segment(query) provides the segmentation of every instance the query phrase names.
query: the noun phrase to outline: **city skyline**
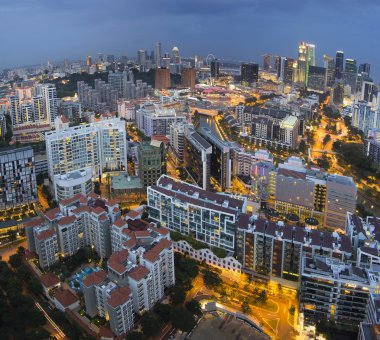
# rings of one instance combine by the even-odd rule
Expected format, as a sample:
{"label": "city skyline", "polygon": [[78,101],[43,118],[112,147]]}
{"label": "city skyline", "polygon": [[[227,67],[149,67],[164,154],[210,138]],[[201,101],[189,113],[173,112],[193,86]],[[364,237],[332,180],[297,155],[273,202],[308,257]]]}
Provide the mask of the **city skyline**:
{"label": "city skyline", "polygon": [[[296,56],[298,42],[302,40],[316,43],[317,64],[321,66],[323,53],[334,57],[336,50],[344,50],[346,58],[355,58],[359,63],[368,62],[373,65],[373,75],[375,80],[380,78],[380,68],[373,56],[380,50],[370,33],[375,29],[373,22],[380,12],[380,6],[373,1],[367,0],[364,6],[353,1],[338,1],[331,3],[311,0],[301,4],[293,0],[284,5],[278,1],[250,1],[242,0],[232,3],[228,1],[210,1],[203,3],[196,1],[189,5],[176,3],[169,0],[159,6],[154,2],[141,4],[135,1],[127,4],[118,0],[113,0],[108,12],[99,1],[77,3],[71,0],[59,5],[43,0],[25,1],[21,0],[2,7],[0,26],[3,32],[9,32],[3,39],[3,48],[9,51],[0,64],[0,68],[19,67],[23,65],[38,64],[51,60],[57,61],[66,58],[83,58],[89,54],[95,56],[100,52],[107,54],[126,55],[131,58],[135,58],[137,49],[154,50],[156,41],[161,41],[163,46],[162,52],[171,51],[172,46],[178,46],[182,55],[187,56],[213,54],[220,58],[261,62],[261,55],[265,53],[287,56]],[[40,41],[45,43],[36,48],[35,39],[24,39],[27,35],[38,37]],[[19,19],[23,18],[16,27],[12,24]],[[70,39],[63,39],[62,32],[66,33]],[[355,25],[352,25],[352,16],[355,15]],[[59,22],[65,27],[64,32]],[[23,42],[15,45],[15,41]],[[253,44],[246,44],[251,40]]]}

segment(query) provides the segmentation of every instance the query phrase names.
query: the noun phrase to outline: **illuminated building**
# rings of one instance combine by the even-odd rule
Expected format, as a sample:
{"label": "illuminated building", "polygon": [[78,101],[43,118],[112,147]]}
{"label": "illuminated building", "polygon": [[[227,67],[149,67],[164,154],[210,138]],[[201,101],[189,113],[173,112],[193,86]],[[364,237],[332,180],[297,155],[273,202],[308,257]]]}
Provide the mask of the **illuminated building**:
{"label": "illuminated building", "polygon": [[37,190],[35,168],[35,162],[33,149],[30,147],[13,148],[15,147],[4,148],[0,149],[0,209],[4,211],[9,209],[20,208],[25,205],[34,204],[37,200]]}
{"label": "illuminated building", "polygon": [[304,256],[302,259],[302,272],[300,294],[300,310],[304,315],[305,324],[314,324],[319,320],[332,320],[344,324],[353,325],[357,325],[365,319],[366,313],[366,309],[369,299],[370,289],[375,288],[378,284],[380,278],[378,272],[372,272],[341,261],[320,256],[308,257]]}
{"label": "illuminated building", "polygon": [[370,74],[371,64],[367,63],[362,63],[364,64],[360,64],[359,67],[358,72],[361,73],[365,73],[368,77]]}
{"label": "illuminated building", "polygon": [[92,60],[91,56],[87,56],[86,59],[86,66],[91,66],[92,64]]}
{"label": "illuminated building", "polygon": [[352,125],[357,128],[361,131],[363,131],[364,135],[367,136],[369,129],[380,129],[380,110],[373,110],[369,103],[364,101],[359,101],[354,104],[354,109],[352,113]]}
{"label": "illuminated building", "polygon": [[241,80],[242,82],[246,82],[250,84],[257,83],[258,81],[258,74],[259,66],[258,64],[248,63],[242,63],[241,66]]}
{"label": "illuminated building", "polygon": [[298,79],[297,79],[299,83],[307,85],[308,78],[309,72],[309,67],[311,66],[315,66],[315,45],[304,42],[300,42],[298,50]]}
{"label": "illuminated building", "polygon": [[284,62],[283,81],[286,84],[292,84],[294,80],[294,74],[295,70],[294,68],[295,60],[291,58],[286,58],[285,62]]}
{"label": "illuminated building", "polygon": [[183,162],[184,158],[184,154],[185,134],[185,124],[182,122],[175,122],[177,123],[172,123],[170,126],[170,145],[172,149],[177,157],[179,162]]}
{"label": "illuminated building", "polygon": [[351,90],[351,94],[355,93],[356,91],[357,73],[357,69],[356,60],[352,59],[346,59],[344,75],[344,82],[345,84],[350,86]]}
{"label": "illuminated building", "polygon": [[323,67],[313,66],[309,66],[308,78],[307,87],[308,91],[312,91],[320,93],[324,93],[326,89],[326,84],[327,80],[326,75],[327,70]]}
{"label": "illuminated building", "polygon": [[267,54],[266,53],[263,57],[263,69],[266,71],[270,70],[271,66],[271,56]]}
{"label": "illuminated building", "polygon": [[376,140],[372,139],[366,139],[364,142],[364,154],[374,163],[378,165],[380,165],[380,142]]}
{"label": "illuminated building", "polygon": [[210,74],[212,79],[213,78],[218,79],[219,78],[220,70],[220,64],[218,60],[216,59],[211,61],[210,70]]}
{"label": "illuminated building", "polygon": [[155,72],[155,89],[160,90],[169,88],[171,86],[170,77],[170,69],[168,68],[157,68]]}
{"label": "illuminated building", "polygon": [[236,224],[239,215],[246,210],[247,203],[246,198],[240,200],[225,194],[215,193],[201,189],[200,187],[178,180],[166,176],[162,176],[155,185],[150,186],[147,191],[149,212],[150,218],[165,227],[169,229],[203,242],[209,245],[221,248],[233,252],[235,248]]}
{"label": "illuminated building", "polygon": [[276,222],[243,214],[239,218],[237,224],[238,228],[236,246],[236,251],[237,257],[242,264],[245,271],[252,274],[257,273],[275,279],[282,279],[297,282],[301,281],[301,266],[302,256],[306,256],[311,257],[315,255],[322,255],[331,258],[339,259],[343,261],[352,260],[354,255],[354,250],[351,245],[349,237],[335,233],[326,232],[322,232],[316,229],[286,225],[282,221]]}
{"label": "illuminated building", "polygon": [[104,171],[117,170],[125,170],[127,163],[127,148],[125,122],[117,118],[103,120],[89,124],[72,127],[66,129],[49,132],[45,134],[46,148],[49,170],[49,176],[54,183],[54,175],[63,175],[75,170],[79,170],[90,167],[94,177],[100,176]]}
{"label": "illuminated building", "polygon": [[343,75],[344,65],[344,52],[342,51],[337,51],[335,61],[335,78],[340,79],[341,79]]}
{"label": "illuminated building", "polygon": [[173,63],[176,64],[180,64],[181,62],[181,60],[178,47],[173,47],[172,51],[173,57]]}

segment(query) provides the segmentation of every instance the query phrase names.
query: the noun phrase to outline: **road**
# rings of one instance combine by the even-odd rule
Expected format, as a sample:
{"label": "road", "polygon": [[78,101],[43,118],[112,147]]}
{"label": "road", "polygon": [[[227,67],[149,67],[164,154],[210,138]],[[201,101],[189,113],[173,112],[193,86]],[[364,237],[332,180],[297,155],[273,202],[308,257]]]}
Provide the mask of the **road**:
{"label": "road", "polygon": [[64,333],[59,327],[50,317],[43,307],[38,303],[40,302],[35,302],[36,307],[41,311],[47,321],[48,321],[47,329],[50,333],[51,335],[57,339],[68,339]]}
{"label": "road", "polygon": [[9,259],[9,257],[17,252],[18,247],[23,246],[21,247],[27,248],[27,241],[25,237],[20,243],[16,242],[10,245],[5,246],[1,248],[0,249],[0,255],[2,259],[2,260],[7,262]]}

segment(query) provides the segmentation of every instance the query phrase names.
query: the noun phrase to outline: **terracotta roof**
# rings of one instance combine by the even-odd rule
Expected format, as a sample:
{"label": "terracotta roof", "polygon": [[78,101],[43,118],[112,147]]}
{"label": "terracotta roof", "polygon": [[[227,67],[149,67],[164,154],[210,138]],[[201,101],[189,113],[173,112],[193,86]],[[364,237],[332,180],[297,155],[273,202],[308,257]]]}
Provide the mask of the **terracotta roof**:
{"label": "terracotta roof", "polygon": [[379,254],[377,250],[377,249],[369,247],[362,246],[364,247],[360,247],[360,249],[361,251],[371,255],[378,256]]}
{"label": "terracotta roof", "polygon": [[99,197],[100,196],[94,193],[91,193],[87,196],[90,198],[94,199],[98,199]]}
{"label": "terracotta roof", "polygon": [[170,233],[169,229],[162,227],[158,228],[153,226],[148,227],[155,232],[156,232],[162,235],[166,235]]}
{"label": "terracotta roof", "polygon": [[140,215],[141,217],[141,213],[135,210],[133,210],[129,211],[126,215],[128,217],[132,219],[138,218]]}
{"label": "terracotta roof", "polygon": [[128,254],[129,254],[128,250],[122,250],[117,252],[116,252],[111,255],[108,261],[108,267],[112,268],[115,271],[119,273],[123,273],[126,269],[125,264],[128,260]]}
{"label": "terracotta roof", "polygon": [[136,281],[140,281],[143,278],[148,274],[149,274],[149,270],[145,267],[141,265],[135,268],[127,274],[129,275],[132,279]]}
{"label": "terracotta roof", "polygon": [[60,281],[58,277],[54,274],[50,272],[46,274],[42,276],[41,276],[40,280],[42,285],[46,288],[49,288],[54,286],[60,283]]}
{"label": "terracotta roof", "polygon": [[67,216],[63,217],[58,221],[58,225],[63,226],[71,224],[75,222],[76,218],[75,216],[71,215],[72,216]]}
{"label": "terracotta roof", "polygon": [[86,205],[82,205],[84,206],[81,206],[71,211],[75,214],[81,214],[83,212],[89,212],[89,214],[92,210],[92,208]]}
{"label": "terracotta roof", "polygon": [[97,215],[99,215],[103,213],[104,212],[106,211],[104,209],[100,207],[97,207],[93,209],[92,212]]}
{"label": "terracotta roof", "polygon": [[124,219],[120,218],[114,222],[113,225],[119,228],[121,228],[125,226],[127,226],[127,223]]}
{"label": "terracotta roof", "polygon": [[44,230],[38,233],[37,234],[36,236],[39,241],[44,240],[49,238],[55,235],[54,231],[49,229],[45,229],[47,230]]}
{"label": "terracotta roof", "polygon": [[107,275],[106,271],[105,270],[101,270],[99,271],[93,272],[85,277],[83,281],[83,284],[87,287],[89,287],[93,285],[97,285],[101,283],[106,279]]}
{"label": "terracotta roof", "polygon": [[108,200],[106,204],[107,205],[110,207],[115,206],[113,205],[118,205],[118,201],[113,199],[109,200]]}
{"label": "terracotta roof", "polygon": [[121,305],[125,304],[131,297],[131,289],[125,286],[113,290],[110,295],[108,299],[108,303],[111,307],[116,308]]}
{"label": "terracotta roof", "polygon": [[172,242],[166,239],[161,239],[157,244],[143,255],[144,259],[145,259],[151,262],[155,262],[158,258],[160,254],[165,248],[169,248],[172,244]]}
{"label": "terracotta roof", "polygon": [[141,230],[143,231],[136,231],[134,232],[137,239],[138,238],[149,237],[151,236],[150,232],[146,230]]}
{"label": "terracotta roof", "polygon": [[99,218],[100,221],[106,221],[107,220],[107,216],[104,214],[102,215],[100,215]]}
{"label": "terracotta roof", "polygon": [[105,338],[114,339],[115,337],[114,333],[108,328],[104,326],[100,326],[99,329],[99,335],[103,338]]}
{"label": "terracotta roof", "polygon": [[[61,201],[60,204],[60,205],[64,206],[68,206],[78,201],[78,202],[88,202],[82,194],[76,194],[76,195],[72,197]],[[83,200],[84,198],[84,201]]]}
{"label": "terracotta roof", "polygon": [[278,173],[287,177],[291,177],[297,179],[306,179],[306,173],[296,171],[283,168],[279,168],[281,169],[278,169]]}
{"label": "terracotta roof", "polygon": [[117,207],[114,207],[112,211],[113,213],[117,213],[121,210]]}
{"label": "terracotta roof", "polygon": [[66,290],[57,291],[54,297],[62,306],[66,308],[75,303],[79,300],[77,296],[69,290],[65,289]]}
{"label": "terracotta roof", "polygon": [[137,241],[135,237],[132,237],[132,238],[128,240],[123,243],[123,246],[129,249],[133,248],[137,243]]}
{"label": "terracotta roof", "polygon": [[59,208],[54,208],[44,212],[45,217],[50,220],[54,220],[57,216],[57,213],[58,215],[60,211]]}
{"label": "terracotta roof", "polygon": [[249,224],[249,220],[250,216],[247,214],[240,214],[240,215],[237,222],[237,226],[240,228],[247,229],[250,223]]}
{"label": "terracotta roof", "polygon": [[37,218],[34,218],[24,223],[24,227],[34,227],[44,224],[44,219],[40,217],[35,217]]}

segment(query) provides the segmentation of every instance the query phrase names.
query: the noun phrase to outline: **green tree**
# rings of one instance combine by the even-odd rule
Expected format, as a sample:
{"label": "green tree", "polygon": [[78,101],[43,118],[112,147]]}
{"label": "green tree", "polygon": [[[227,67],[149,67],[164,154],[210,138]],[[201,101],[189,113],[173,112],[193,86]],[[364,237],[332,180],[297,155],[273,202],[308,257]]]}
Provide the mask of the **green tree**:
{"label": "green tree", "polygon": [[173,307],[168,304],[163,304],[159,303],[155,308],[155,312],[161,319],[161,320],[165,322],[165,323],[170,321],[170,314],[173,308]]}
{"label": "green tree", "polygon": [[9,257],[9,261],[10,265],[14,268],[19,268],[17,267],[21,266],[22,262],[22,258],[19,254],[15,253],[17,254],[14,254]]}
{"label": "green tree", "polygon": [[195,327],[196,323],[193,314],[189,311],[182,307],[177,307],[172,310],[171,315],[171,322],[174,328],[179,329],[185,332],[189,332]]}
{"label": "green tree", "polygon": [[21,256],[24,256],[25,254],[25,248],[21,246],[19,246],[17,250],[17,254]]}
{"label": "green tree", "polygon": [[200,302],[194,299],[189,300],[191,301],[186,302],[185,306],[188,311],[190,311],[193,315],[197,315],[198,316],[202,315],[202,311],[201,307]]}
{"label": "green tree", "polygon": [[157,334],[160,330],[162,326],[162,321],[156,316],[152,313],[147,313],[142,317],[141,322],[141,324],[144,335],[149,338]]}
{"label": "green tree", "polygon": [[202,271],[204,283],[208,288],[215,288],[221,285],[222,281],[218,274],[215,273],[209,270],[204,270]]}
{"label": "green tree", "polygon": [[248,302],[247,301],[243,301],[242,305],[241,306],[241,311],[245,314],[250,314],[251,310],[251,309]]}
{"label": "green tree", "polygon": [[289,314],[293,316],[295,314],[295,310],[296,310],[294,305],[292,304],[288,311],[289,311]]}
{"label": "green tree", "polygon": [[329,134],[325,135],[325,136],[323,140],[323,145],[324,145],[328,144],[331,140],[331,136],[332,135]]}
{"label": "green tree", "polygon": [[300,151],[298,152],[305,153],[307,151],[307,147],[305,141],[303,140],[301,140],[299,144],[298,150]]}
{"label": "green tree", "polygon": [[127,334],[125,339],[128,340],[142,340],[143,338],[143,333],[135,331],[133,331]]}
{"label": "green tree", "polygon": [[28,290],[32,293],[37,295],[42,294],[43,290],[42,286],[39,280],[33,277],[29,280],[28,285]]}
{"label": "green tree", "polygon": [[184,301],[186,297],[186,293],[184,289],[181,286],[175,285],[172,289],[170,296],[171,303],[174,305],[182,304]]}

